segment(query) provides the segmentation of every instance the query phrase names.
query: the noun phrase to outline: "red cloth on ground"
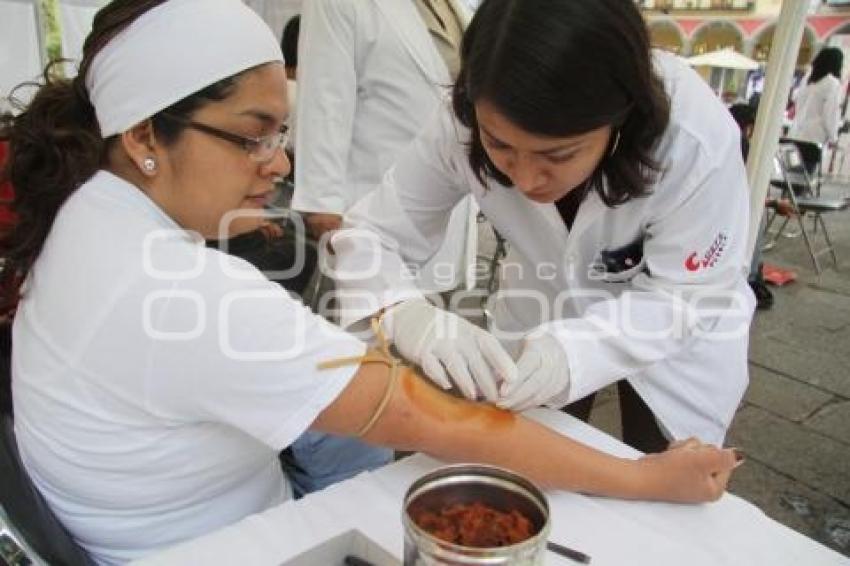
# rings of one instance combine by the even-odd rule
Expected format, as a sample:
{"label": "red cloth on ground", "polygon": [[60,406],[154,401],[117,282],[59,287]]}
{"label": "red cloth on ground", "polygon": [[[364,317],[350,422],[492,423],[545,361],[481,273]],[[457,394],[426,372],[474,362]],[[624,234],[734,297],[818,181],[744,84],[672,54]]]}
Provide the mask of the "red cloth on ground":
{"label": "red cloth on ground", "polygon": [[764,262],[762,269],[762,274],[765,281],[774,285],[781,286],[787,283],[792,282],[797,278],[797,273],[791,270],[782,268],[778,266]]}

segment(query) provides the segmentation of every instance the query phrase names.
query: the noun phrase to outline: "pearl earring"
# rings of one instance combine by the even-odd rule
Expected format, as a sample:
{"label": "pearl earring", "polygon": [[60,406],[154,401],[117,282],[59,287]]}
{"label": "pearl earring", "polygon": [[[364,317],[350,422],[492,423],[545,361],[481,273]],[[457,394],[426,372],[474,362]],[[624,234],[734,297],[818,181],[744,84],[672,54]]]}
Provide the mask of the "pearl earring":
{"label": "pearl earring", "polygon": [[156,162],[152,157],[148,157],[143,160],[143,167],[145,171],[151,173],[155,171],[156,167]]}

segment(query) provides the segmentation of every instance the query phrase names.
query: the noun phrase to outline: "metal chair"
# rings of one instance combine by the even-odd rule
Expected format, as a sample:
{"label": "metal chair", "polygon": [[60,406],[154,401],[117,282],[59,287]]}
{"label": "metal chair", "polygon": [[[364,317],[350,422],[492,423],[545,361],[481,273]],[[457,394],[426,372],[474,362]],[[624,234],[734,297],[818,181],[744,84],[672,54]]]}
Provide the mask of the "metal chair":
{"label": "metal chair", "polygon": [[[13,413],[5,407],[0,416],[0,502],[12,528],[40,559],[24,555],[25,550],[14,545],[14,540],[7,535],[3,538],[4,550],[8,549],[16,554],[16,564],[40,563],[42,559],[50,564],[73,566],[90,566],[95,563],[75,541],[56,517],[29,477],[21,461],[14,433]],[[1,328],[0,351],[0,383],[7,392],[11,383],[11,355],[10,324]]]}
{"label": "metal chair", "polygon": [[[834,246],[823,218],[823,214],[848,209],[848,202],[843,199],[835,199],[816,196],[810,179],[797,145],[793,143],[784,142],[780,145],[774,160],[775,174],[770,185],[781,189],[781,199],[790,204],[791,214],[785,216],[785,220],[767,247],[773,247],[791,218],[796,218],[804,241],[817,273],[823,272],[817,257],[830,252],[837,270],[838,262]],[[814,249],[811,235],[805,226],[804,218],[807,214],[812,218],[814,231],[820,227],[826,243],[825,247],[819,250]],[[768,201],[768,206],[776,211],[768,221],[765,230],[765,235],[779,214],[780,200]],[[801,185],[803,191],[797,191]]]}
{"label": "metal chair", "polygon": [[793,144],[797,149],[803,165],[803,170],[808,176],[808,180],[801,178],[801,172],[789,171],[788,174],[798,195],[808,192],[815,196],[820,196],[820,188],[823,177],[822,168],[823,146],[817,143],[803,140],[783,137],[779,139],[780,144]]}
{"label": "metal chair", "polygon": [[14,434],[13,417],[7,413],[2,416],[2,434],[0,440],[0,500],[12,526],[32,549],[44,560],[50,564],[63,564],[69,566],[89,566],[94,564],[83,549],[78,545],[52,512],[48,505],[30,479],[20,459]]}

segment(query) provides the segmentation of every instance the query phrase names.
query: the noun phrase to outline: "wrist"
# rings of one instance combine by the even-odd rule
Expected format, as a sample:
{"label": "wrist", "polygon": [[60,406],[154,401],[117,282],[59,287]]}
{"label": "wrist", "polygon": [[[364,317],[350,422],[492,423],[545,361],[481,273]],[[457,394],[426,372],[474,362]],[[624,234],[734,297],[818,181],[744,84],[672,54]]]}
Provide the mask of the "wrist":
{"label": "wrist", "polygon": [[634,499],[653,500],[657,499],[660,492],[659,480],[663,482],[664,478],[659,476],[658,472],[651,458],[649,459],[643,457],[637,460],[633,460],[624,458],[621,461],[623,468],[622,474],[623,482],[621,497],[625,499]]}
{"label": "wrist", "polygon": [[416,297],[405,299],[384,307],[376,314],[380,327],[388,339],[393,339],[399,323],[399,317],[404,317],[405,313],[411,309],[420,310],[432,306],[428,301],[421,297]]}
{"label": "wrist", "polygon": [[539,342],[550,366],[559,374],[557,380],[557,390],[551,392],[550,396],[543,404],[550,408],[560,409],[575,400],[571,394],[574,389],[572,385],[572,375],[567,354],[562,343],[551,332],[543,332],[535,335],[534,340]]}

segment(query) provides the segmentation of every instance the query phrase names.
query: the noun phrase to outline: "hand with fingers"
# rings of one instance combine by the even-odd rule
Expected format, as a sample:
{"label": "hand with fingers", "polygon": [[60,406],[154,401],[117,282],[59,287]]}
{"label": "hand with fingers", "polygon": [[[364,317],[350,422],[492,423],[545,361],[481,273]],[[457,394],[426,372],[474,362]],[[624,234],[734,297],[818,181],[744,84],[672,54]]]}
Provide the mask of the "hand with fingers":
{"label": "hand with fingers", "polygon": [[494,336],[454,314],[435,307],[424,299],[410,299],[390,308],[382,318],[382,329],[403,357],[419,365],[428,377],[444,389],[450,389],[454,384],[465,397],[472,400],[482,398],[495,403],[497,399],[500,382],[515,380],[517,372],[515,363]]}
{"label": "hand with fingers", "polygon": [[541,333],[527,337],[517,362],[517,376],[515,380],[508,380],[502,385],[498,405],[503,408],[518,411],[555,402],[561,405],[566,404],[570,383],[570,372],[565,352],[561,344],[548,333]]}
{"label": "hand with fingers", "polygon": [[740,453],[731,448],[723,449],[701,442],[694,438],[672,442],[670,447],[664,452],[644,456],[639,462],[649,474],[647,488],[649,493],[661,500],[688,503],[706,502],[718,500],[725,490],[732,472],[744,461]]}

